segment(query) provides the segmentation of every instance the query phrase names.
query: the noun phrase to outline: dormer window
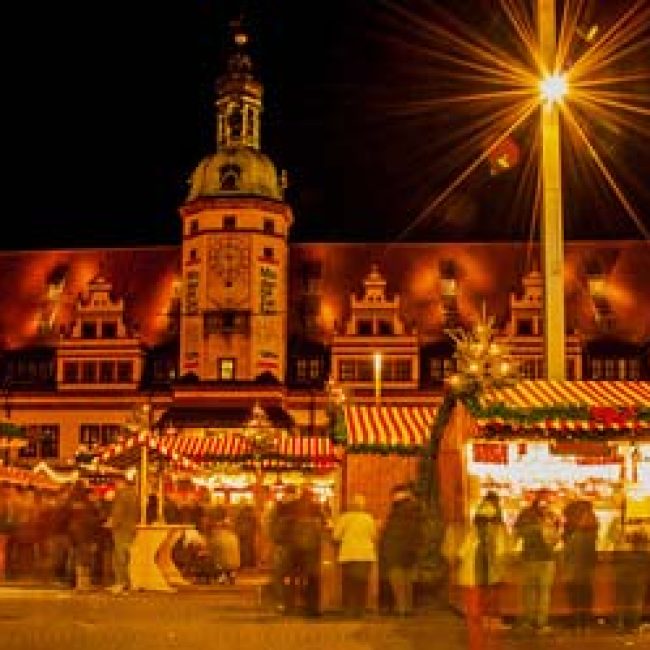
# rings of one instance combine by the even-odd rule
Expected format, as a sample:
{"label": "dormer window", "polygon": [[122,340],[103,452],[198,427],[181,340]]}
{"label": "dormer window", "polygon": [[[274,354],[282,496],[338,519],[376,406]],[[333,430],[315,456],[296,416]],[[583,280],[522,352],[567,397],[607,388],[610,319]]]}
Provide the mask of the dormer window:
{"label": "dormer window", "polygon": [[516,332],[517,336],[533,336],[533,323],[532,319],[527,319],[519,318],[516,323]]}
{"label": "dormer window", "polygon": [[274,234],[274,223],[273,219],[264,219],[263,226],[263,232],[266,234]]}
{"label": "dormer window", "polygon": [[226,230],[235,230],[237,225],[236,220],[236,216],[232,215],[228,215],[223,217],[223,229]]}
{"label": "dormer window", "polygon": [[189,262],[194,263],[198,261],[198,257],[197,250],[195,249],[190,249],[189,256]]}
{"label": "dormer window", "polygon": [[191,235],[196,234],[199,232],[199,222],[196,218],[190,222],[189,234],[190,233]]}
{"label": "dormer window", "polygon": [[373,332],[372,327],[372,321],[368,320],[359,320],[357,323],[357,335],[362,336],[372,336]]}
{"label": "dormer window", "polygon": [[108,339],[112,339],[117,338],[117,323],[114,321],[102,322],[102,338]]}
{"label": "dormer window", "polygon": [[83,321],[81,329],[81,337],[84,339],[93,339],[97,338],[97,323],[93,321]]}
{"label": "dormer window", "polygon": [[384,320],[380,320],[378,323],[378,334],[381,336],[393,336],[393,327],[391,322]]}

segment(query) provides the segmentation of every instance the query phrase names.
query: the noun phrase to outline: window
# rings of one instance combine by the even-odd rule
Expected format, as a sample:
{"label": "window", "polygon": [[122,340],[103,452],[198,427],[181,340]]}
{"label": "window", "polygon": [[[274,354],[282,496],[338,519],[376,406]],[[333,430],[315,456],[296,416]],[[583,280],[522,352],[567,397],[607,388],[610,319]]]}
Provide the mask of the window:
{"label": "window", "polygon": [[595,380],[602,379],[603,377],[603,364],[602,359],[591,359],[591,378]]}
{"label": "window", "polygon": [[638,359],[631,358],[627,360],[627,380],[640,380],[640,360]]}
{"label": "window", "polygon": [[391,322],[384,320],[380,320],[378,323],[378,334],[381,336],[389,336],[393,335],[393,327]]}
{"label": "window", "polygon": [[303,358],[297,360],[296,367],[296,376],[297,380],[301,381],[305,381],[307,378],[307,359],[301,359]]}
{"label": "window", "polygon": [[194,235],[192,234],[197,234],[199,231],[199,222],[196,218],[190,222],[189,234]]}
{"label": "window", "polygon": [[46,424],[42,425],[32,425],[25,427],[29,443],[18,451],[21,458],[38,458],[49,459],[58,458],[59,454],[59,438],[60,440],[59,426],[55,424]]}
{"label": "window", "polygon": [[314,380],[319,378],[321,374],[321,366],[320,359],[313,358],[309,360],[309,379]]}
{"label": "window", "polygon": [[102,322],[102,338],[113,339],[117,337],[117,323],[114,321]]}
{"label": "window", "polygon": [[269,247],[264,247],[263,250],[263,257],[270,260],[274,259],[274,252],[273,248]]}
{"label": "window", "polygon": [[532,319],[517,319],[516,324],[516,332],[517,336],[533,336],[533,323]]}
{"label": "window", "polygon": [[370,360],[358,360],[357,363],[357,374],[356,379],[360,381],[372,381],[374,378],[374,371],[373,362]]}
{"label": "window", "polygon": [[81,424],[79,430],[79,443],[90,449],[99,445],[107,445],[115,443],[119,436],[120,430],[120,426],[115,424]]}
{"label": "window", "polygon": [[63,367],[63,381],[67,383],[76,383],[78,380],[78,374],[79,368],[77,362],[64,362]]}
{"label": "window", "polygon": [[46,459],[58,458],[59,454],[59,429],[58,425],[44,425],[41,427],[40,452],[40,457]]}
{"label": "window", "polygon": [[81,337],[84,339],[93,339],[97,338],[97,323],[92,321],[86,321],[82,322],[81,331]]}
{"label": "window", "polygon": [[226,332],[230,332],[234,331],[236,327],[236,323],[235,312],[229,311],[225,311],[221,313],[222,319],[222,329]]}
{"label": "window", "polygon": [[357,323],[357,335],[362,336],[371,336],[373,332],[372,327],[372,321],[368,320],[358,320]]}
{"label": "window", "polygon": [[568,359],[566,369],[566,378],[569,380],[576,380],[576,363],[574,359]]}
{"label": "window", "polygon": [[271,219],[264,219],[263,224],[263,232],[266,234],[274,234],[274,221]]}
{"label": "window", "polygon": [[82,377],[81,379],[82,383],[95,383],[97,379],[97,366],[96,362],[92,361],[86,361],[82,363]]}
{"label": "window", "polygon": [[341,381],[350,381],[354,380],[355,376],[355,368],[354,361],[349,360],[339,361],[339,377]]}
{"label": "window", "polygon": [[199,273],[196,271],[189,271],[186,276],[186,285],[185,308],[187,314],[194,314],[198,313],[198,299],[199,277]]}
{"label": "window", "polygon": [[443,359],[438,357],[434,357],[429,360],[429,366],[430,376],[431,380],[436,381],[442,382],[444,379],[443,363]]}
{"label": "window", "polygon": [[100,364],[99,381],[102,383],[113,383],[115,378],[115,366],[114,362],[110,361],[101,361]]}
{"label": "window", "polygon": [[219,379],[223,381],[233,381],[235,378],[235,358],[220,358],[218,364],[218,371]]}
{"label": "window", "polygon": [[228,215],[223,217],[223,229],[226,230],[235,230],[236,228],[236,216],[232,215]]}
{"label": "window", "polygon": [[130,361],[119,361],[117,364],[117,383],[129,383],[133,381],[133,363]]}
{"label": "window", "polygon": [[393,379],[396,381],[407,381],[411,380],[411,361],[407,359],[397,359],[394,364]]}
{"label": "window", "polygon": [[604,379],[609,380],[617,379],[618,374],[617,371],[617,360],[613,359],[605,359],[604,366]]}
{"label": "window", "polygon": [[533,379],[537,378],[537,365],[536,360],[532,359],[528,359],[521,362],[520,367],[520,371],[522,378],[527,379]]}
{"label": "window", "polygon": [[198,254],[196,249],[190,249],[189,254],[189,262],[194,263],[198,261]]}

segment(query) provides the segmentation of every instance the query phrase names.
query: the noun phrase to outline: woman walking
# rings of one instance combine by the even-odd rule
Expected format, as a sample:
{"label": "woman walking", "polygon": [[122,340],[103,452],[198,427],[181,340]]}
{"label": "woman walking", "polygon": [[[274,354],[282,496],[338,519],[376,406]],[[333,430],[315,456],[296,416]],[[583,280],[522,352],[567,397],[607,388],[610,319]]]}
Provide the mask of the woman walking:
{"label": "woman walking", "polygon": [[342,571],[343,603],[344,612],[347,616],[360,617],[364,614],[367,604],[369,578],[372,565],[377,559],[375,544],[376,536],[376,525],[374,519],[365,509],[365,499],[363,495],[358,494],[353,497],[350,509],[339,517],[334,526],[333,535],[334,540],[340,543],[338,558]]}

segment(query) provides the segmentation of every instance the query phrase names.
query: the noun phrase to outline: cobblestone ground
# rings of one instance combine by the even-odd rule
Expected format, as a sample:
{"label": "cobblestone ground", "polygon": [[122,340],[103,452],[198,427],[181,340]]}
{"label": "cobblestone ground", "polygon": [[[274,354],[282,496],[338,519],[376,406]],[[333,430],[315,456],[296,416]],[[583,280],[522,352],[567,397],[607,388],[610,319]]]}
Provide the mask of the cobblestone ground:
{"label": "cobblestone ground", "polygon": [[[286,618],[273,614],[216,607],[209,594],[181,594],[177,595],[137,594],[116,597],[105,593],[78,595],[67,592],[27,592],[0,589],[0,650],[188,650],[196,648],[234,650],[435,650],[467,650],[463,621],[447,610],[435,610],[407,619],[370,617],[361,622],[344,620],[328,616],[318,619]],[[567,631],[557,631],[546,637],[533,637],[510,631],[486,639],[485,650],[519,650],[555,648],[559,650],[601,649],[634,647],[650,650],[650,636],[619,637],[604,625],[592,629],[587,637],[577,638]]]}

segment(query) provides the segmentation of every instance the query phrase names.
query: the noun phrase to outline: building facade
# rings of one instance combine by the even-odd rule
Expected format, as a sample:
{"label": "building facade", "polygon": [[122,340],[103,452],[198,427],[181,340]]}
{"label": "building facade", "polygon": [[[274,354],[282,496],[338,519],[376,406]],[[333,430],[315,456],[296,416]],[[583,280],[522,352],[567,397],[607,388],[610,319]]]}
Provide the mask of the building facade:
{"label": "building facade", "polygon": [[[348,403],[429,408],[438,404],[455,363],[448,328],[470,326],[484,309],[495,318],[503,339],[527,379],[543,377],[542,278],[537,267],[538,249],[523,243],[429,243],[400,245],[291,243],[292,210],[284,199],[285,179],[261,149],[262,88],[246,49],[247,34],[237,28],[226,71],[216,85],[216,151],[199,163],[191,178],[189,194],[180,209],[182,240],[178,246],[123,249],[18,252],[0,254],[0,372],[3,418],[27,429],[30,443],[10,459],[28,464],[43,459],[59,463],[71,462],[78,449],[113,443],[140,412],[147,412],[147,426],[170,432],[209,436],[224,428],[242,426],[255,403],[260,402],[275,425],[305,436],[326,432],[333,384],[343,389]],[[570,379],[650,379],[650,256],[645,241],[567,242],[566,247],[567,365]]]}

